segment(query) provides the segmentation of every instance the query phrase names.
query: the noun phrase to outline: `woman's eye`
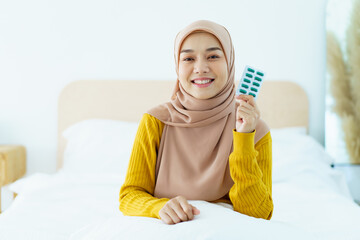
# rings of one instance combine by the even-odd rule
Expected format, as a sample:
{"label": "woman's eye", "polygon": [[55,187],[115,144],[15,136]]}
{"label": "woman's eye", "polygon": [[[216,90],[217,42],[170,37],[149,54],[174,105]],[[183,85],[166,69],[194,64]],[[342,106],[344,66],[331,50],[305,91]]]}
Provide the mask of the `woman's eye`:
{"label": "woman's eye", "polygon": [[218,56],[214,55],[210,56],[211,59],[220,58]]}
{"label": "woman's eye", "polygon": [[183,61],[189,61],[193,59],[191,58],[187,58],[183,59]]}

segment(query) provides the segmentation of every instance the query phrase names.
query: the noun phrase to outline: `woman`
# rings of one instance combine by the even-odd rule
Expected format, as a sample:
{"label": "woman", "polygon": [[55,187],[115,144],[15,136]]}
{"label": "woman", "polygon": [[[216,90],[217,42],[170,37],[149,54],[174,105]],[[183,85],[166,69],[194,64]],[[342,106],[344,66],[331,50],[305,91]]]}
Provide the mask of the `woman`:
{"label": "woman", "polygon": [[125,181],[120,190],[120,209],[125,215],[155,217],[168,224],[174,224],[192,219],[201,212],[195,207],[189,204],[187,200],[203,200],[215,203],[221,202],[230,204],[235,211],[258,218],[270,219],[273,211],[271,170],[272,166],[272,143],[269,129],[265,122],[259,118],[260,112],[252,96],[246,95],[235,96],[234,71],[234,50],[229,32],[222,26],[208,20],[199,20],[191,24],[178,33],[175,40],[175,64],[178,77],[171,101],[150,109],[144,114],[139,126],[134,143]]}

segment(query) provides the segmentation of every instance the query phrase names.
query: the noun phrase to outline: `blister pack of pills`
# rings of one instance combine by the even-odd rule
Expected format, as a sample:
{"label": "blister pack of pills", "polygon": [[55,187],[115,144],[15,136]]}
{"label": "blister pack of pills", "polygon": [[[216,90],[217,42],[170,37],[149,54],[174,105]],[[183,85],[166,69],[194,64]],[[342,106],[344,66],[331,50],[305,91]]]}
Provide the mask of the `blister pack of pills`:
{"label": "blister pack of pills", "polygon": [[241,78],[237,88],[236,95],[239,95],[244,94],[253,96],[255,100],[256,99],[259,93],[259,91],[262,85],[265,74],[262,70],[258,69],[252,67],[247,65],[244,70],[243,74]]}

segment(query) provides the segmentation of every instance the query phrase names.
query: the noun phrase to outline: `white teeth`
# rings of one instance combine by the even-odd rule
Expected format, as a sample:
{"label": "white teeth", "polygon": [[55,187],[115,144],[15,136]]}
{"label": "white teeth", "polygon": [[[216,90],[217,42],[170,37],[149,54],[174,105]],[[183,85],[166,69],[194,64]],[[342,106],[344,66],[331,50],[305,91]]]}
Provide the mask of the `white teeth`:
{"label": "white teeth", "polygon": [[212,81],[213,80],[210,79],[206,80],[195,80],[194,82],[198,84],[204,84],[208,83]]}

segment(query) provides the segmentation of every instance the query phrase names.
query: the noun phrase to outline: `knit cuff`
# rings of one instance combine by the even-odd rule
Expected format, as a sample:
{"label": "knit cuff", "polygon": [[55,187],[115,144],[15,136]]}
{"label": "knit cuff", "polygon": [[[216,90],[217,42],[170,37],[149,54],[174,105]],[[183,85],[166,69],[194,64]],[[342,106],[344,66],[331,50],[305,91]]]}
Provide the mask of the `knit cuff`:
{"label": "knit cuff", "polygon": [[163,198],[155,204],[154,205],[152,211],[153,209],[153,213],[155,217],[156,215],[156,218],[161,219],[160,214],[159,216],[159,212],[170,199],[166,198]]}
{"label": "knit cuff", "polygon": [[233,151],[234,153],[247,154],[252,154],[255,152],[254,141],[256,130],[250,133],[245,133],[237,132],[235,128],[233,130]]}

